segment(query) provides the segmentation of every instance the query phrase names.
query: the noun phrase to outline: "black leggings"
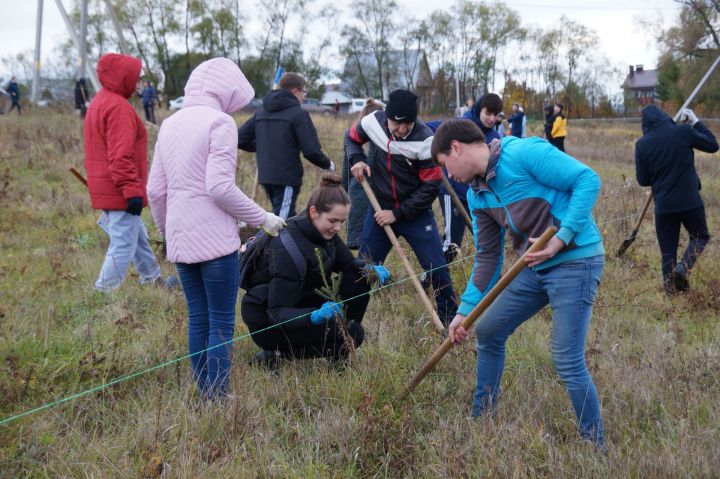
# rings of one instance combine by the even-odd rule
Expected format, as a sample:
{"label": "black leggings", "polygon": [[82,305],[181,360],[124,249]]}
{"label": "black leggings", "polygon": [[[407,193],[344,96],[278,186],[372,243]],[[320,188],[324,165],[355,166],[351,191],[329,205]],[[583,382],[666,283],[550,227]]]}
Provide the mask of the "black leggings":
{"label": "black leggings", "polygon": [[682,260],[689,270],[694,264],[698,256],[702,253],[710,238],[707,227],[704,206],[695,209],[669,214],[655,214],[656,231],[662,258],[662,271],[664,279],[669,279],[676,264],[681,224],[689,232],[689,243],[683,255]]}
{"label": "black leggings", "polygon": [[560,150],[560,151],[565,152],[564,143],[565,137],[554,137],[556,138],[552,138],[550,142]]}
{"label": "black leggings", "polygon": [[[253,341],[264,350],[278,351],[287,358],[308,358],[325,357],[336,358],[347,354],[343,336],[335,320],[331,320],[321,325],[309,325],[309,321],[305,321],[306,327],[288,329],[282,326],[278,326],[262,331],[261,330],[272,325],[267,315],[266,307],[243,300],[241,304],[241,313],[244,320],[252,318],[251,324],[262,324],[262,327],[249,326]],[[348,327],[348,334],[354,343],[355,347],[359,347],[364,339],[364,330],[361,323],[369,302],[369,294],[370,287],[359,272],[347,271],[343,273],[340,291],[341,298],[353,298],[344,303]],[[318,297],[318,308],[327,300]],[[265,319],[261,322],[256,320],[260,317]]]}

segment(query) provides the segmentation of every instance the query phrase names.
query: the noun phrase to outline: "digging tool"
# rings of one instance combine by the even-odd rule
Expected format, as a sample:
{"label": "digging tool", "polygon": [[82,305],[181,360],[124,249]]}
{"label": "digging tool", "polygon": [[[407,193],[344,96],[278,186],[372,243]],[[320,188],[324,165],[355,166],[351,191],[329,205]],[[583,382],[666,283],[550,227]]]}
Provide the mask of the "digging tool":
{"label": "digging tool", "polygon": [[[652,202],[653,196],[651,191],[641,209],[641,212],[630,234],[623,242],[618,250],[617,254],[619,257],[623,255],[636,238],[640,226],[651,202]],[[720,62],[720,56],[718,56],[681,107],[673,118],[673,122],[677,122],[683,110],[688,107],[688,106],[713,72]]]}
{"label": "digging tool", "polygon": [[75,168],[73,167],[69,167],[69,171],[86,187],[88,186],[86,178]]}
{"label": "digging tool", "polygon": [[445,175],[442,175],[442,183],[444,187],[448,192],[451,197],[453,202],[459,213],[463,218],[471,234],[473,233],[472,221],[460,199],[455,191],[452,187],[449,181]]}
{"label": "digging tool", "polygon": [[[397,238],[390,225],[384,225],[383,227],[393,246],[399,255],[415,289],[429,313],[431,320],[438,331],[444,331],[445,329],[430,301],[425,291],[420,283]],[[375,212],[380,212],[382,209],[368,182],[364,179],[360,182]]]}
{"label": "digging tool", "polygon": [[[528,253],[535,252],[544,248],[547,242],[555,235],[557,228],[551,225],[538,239],[514,264],[498,281],[496,284],[474,308],[466,317],[461,326],[466,330],[470,328],[480,316],[493,302],[497,297],[510,283],[527,265],[525,259]],[[432,355],[421,367],[408,384],[401,396],[402,399],[406,398],[424,378],[438,363],[453,346],[448,336]]]}

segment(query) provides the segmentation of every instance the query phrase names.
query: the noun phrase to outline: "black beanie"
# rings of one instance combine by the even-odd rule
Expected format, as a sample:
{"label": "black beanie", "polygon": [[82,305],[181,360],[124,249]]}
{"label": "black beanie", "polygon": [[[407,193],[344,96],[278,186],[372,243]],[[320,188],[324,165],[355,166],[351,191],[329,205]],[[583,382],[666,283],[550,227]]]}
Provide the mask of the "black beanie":
{"label": "black beanie", "polygon": [[385,109],[386,117],[389,119],[402,123],[410,123],[415,122],[418,113],[417,96],[408,90],[400,89],[390,92],[388,104]]}

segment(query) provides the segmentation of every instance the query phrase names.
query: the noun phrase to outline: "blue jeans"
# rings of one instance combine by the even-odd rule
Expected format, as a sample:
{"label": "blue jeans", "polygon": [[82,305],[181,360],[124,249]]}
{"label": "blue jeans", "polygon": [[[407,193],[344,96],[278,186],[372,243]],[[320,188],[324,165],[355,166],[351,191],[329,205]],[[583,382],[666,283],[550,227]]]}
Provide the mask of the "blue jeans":
{"label": "blue jeans", "polygon": [[542,271],[534,271],[526,267],[498,297],[479,320],[476,326],[478,361],[477,366],[477,384],[472,407],[473,416],[483,415],[495,402],[500,392],[500,384],[505,362],[506,341],[516,328],[549,304],[553,312],[552,331],[552,356],[555,367],[567,390],[578,420],[580,433],[585,438],[604,445],[605,437],[597,392],[585,362],[584,349],[597,290],[604,267],[603,255],[584,259],[566,262]]}
{"label": "blue jeans", "polygon": [[193,372],[197,384],[204,396],[211,397],[226,394],[231,365],[232,343],[223,344],[233,339],[235,320],[235,309],[238,291],[239,272],[238,253],[234,252],[226,256],[195,264],[176,264],[188,306],[188,342]]}
{"label": "blue jeans", "polygon": [[160,267],[149,244],[148,234],[140,216],[133,215],[123,211],[104,211],[97,223],[110,236],[110,242],[102,268],[95,285],[97,290],[105,292],[111,291],[119,287],[122,283],[131,263],[134,265],[141,278],[140,283],[145,284],[155,280],[161,276]]}

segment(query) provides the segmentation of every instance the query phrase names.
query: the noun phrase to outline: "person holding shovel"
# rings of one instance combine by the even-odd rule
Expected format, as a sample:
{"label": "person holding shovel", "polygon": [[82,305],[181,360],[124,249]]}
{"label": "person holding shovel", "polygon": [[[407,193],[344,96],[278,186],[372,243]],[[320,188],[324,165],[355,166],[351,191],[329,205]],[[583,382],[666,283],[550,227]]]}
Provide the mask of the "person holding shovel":
{"label": "person holding shovel", "polygon": [[449,326],[449,338],[454,343],[464,342],[469,333],[460,326],[465,317],[494,285],[502,273],[505,231],[509,232],[518,257],[551,225],[559,230],[542,250],[527,255],[528,264],[488,308],[476,324],[477,348],[477,383],[472,405],[472,416],[480,416],[490,411],[498,400],[505,361],[505,347],[508,337],[523,323],[549,304],[552,310],[552,356],[556,369],[565,385],[577,417],[581,436],[605,449],[605,436],[598,395],[585,362],[584,347],[604,263],[602,239],[591,214],[600,189],[600,179],[593,170],[539,138],[507,137],[487,145],[482,131],[469,120],[449,120],[438,129],[432,142],[432,155],[458,181],[471,184],[468,200],[472,213],[477,253],[471,278],[462,297],[458,313]]}
{"label": "person holding shovel", "polygon": [[[417,119],[418,108],[416,96],[408,90],[398,89],[390,93],[386,109],[367,116],[350,128],[345,137],[345,149],[352,165],[351,172],[358,182],[368,180],[382,210],[376,213],[369,207],[363,228],[359,254],[382,264],[393,245],[383,226],[390,226],[397,237],[404,237],[415,253],[423,269],[428,272],[434,289],[438,316],[442,324],[448,324],[456,312],[457,305],[431,204],[438,195],[442,174],[441,168],[432,161],[429,147],[432,136],[430,128]],[[363,149],[363,144],[371,142],[367,156]]]}
{"label": "person holding shovel", "polygon": [[[326,173],[317,187],[313,191],[304,212],[288,220],[287,232],[289,237],[271,238],[249,275],[247,291],[242,300],[241,313],[255,343],[263,349],[255,356],[258,364],[274,367],[280,359],[297,359],[323,357],[333,360],[345,359],[350,349],[349,340],[358,348],[364,340],[364,330],[361,323],[369,301],[369,279],[376,278],[381,285],[390,280],[390,273],[382,266],[372,265],[354,257],[338,234],[349,213],[350,200],[337,175]],[[320,294],[318,290],[332,285],[332,273],[342,273],[336,297]]]}
{"label": "person holding shovel", "polygon": [[[655,204],[655,218],[656,232],[661,253],[661,265],[664,291],[669,294],[689,289],[688,274],[710,239],[705,214],[704,204],[700,194],[701,183],[696,171],[694,161],[694,148],[711,154],[717,152],[719,147],[715,137],[690,109],[683,110],[680,116],[680,125],[676,125],[668,115],[653,104],[642,110],[642,128],[644,136],[636,142],[636,176],[640,186],[651,186]],[[676,263],[681,224],[689,233],[689,242],[680,262]]]}

